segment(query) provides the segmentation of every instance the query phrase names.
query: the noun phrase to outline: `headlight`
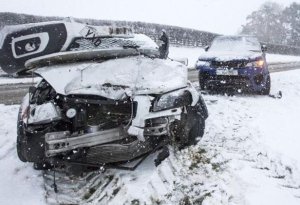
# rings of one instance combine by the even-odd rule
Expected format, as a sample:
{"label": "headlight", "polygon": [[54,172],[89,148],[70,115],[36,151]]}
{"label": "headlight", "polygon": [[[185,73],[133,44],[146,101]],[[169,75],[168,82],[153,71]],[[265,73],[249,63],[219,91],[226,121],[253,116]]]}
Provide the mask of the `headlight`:
{"label": "headlight", "polygon": [[208,61],[198,60],[196,63],[196,67],[203,66],[208,66],[206,67],[210,66],[210,62]]}
{"label": "headlight", "polygon": [[154,102],[153,106],[153,110],[154,112],[163,110],[170,109],[178,107],[181,107],[186,105],[190,105],[192,101],[192,98],[191,93],[185,90],[179,90],[177,91],[171,92],[163,95],[157,98]]}
{"label": "headlight", "polygon": [[247,67],[248,67],[263,68],[264,66],[264,60],[260,59],[262,60],[259,60],[247,63],[246,66]]}
{"label": "headlight", "polygon": [[51,102],[49,102],[44,104],[35,106],[34,107],[30,107],[30,110],[28,120],[28,124],[43,124],[48,123],[61,119],[61,115],[60,110]]}

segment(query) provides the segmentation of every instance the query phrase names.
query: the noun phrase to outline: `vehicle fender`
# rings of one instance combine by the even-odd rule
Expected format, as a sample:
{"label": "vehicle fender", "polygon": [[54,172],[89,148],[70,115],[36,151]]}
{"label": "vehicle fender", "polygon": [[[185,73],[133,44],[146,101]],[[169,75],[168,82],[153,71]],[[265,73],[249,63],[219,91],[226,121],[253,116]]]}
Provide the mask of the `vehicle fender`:
{"label": "vehicle fender", "polygon": [[205,120],[208,116],[208,112],[207,107],[204,100],[201,95],[190,83],[188,89],[192,96],[192,100],[191,107],[196,108],[197,113],[199,113]]}
{"label": "vehicle fender", "polygon": [[202,119],[207,119],[208,117],[208,110],[204,100],[202,96],[200,94],[199,97],[197,104],[194,106],[196,109],[197,113],[201,115],[204,118]]}

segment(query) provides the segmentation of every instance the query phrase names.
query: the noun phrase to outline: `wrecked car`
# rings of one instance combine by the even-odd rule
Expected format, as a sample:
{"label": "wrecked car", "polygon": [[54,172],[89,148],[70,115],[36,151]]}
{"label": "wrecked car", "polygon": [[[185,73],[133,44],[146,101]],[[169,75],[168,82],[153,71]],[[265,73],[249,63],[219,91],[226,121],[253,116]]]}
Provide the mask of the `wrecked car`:
{"label": "wrecked car", "polygon": [[[208,116],[206,105],[201,96],[187,79],[187,67],[181,63],[167,59],[159,59],[160,54],[156,43],[146,36],[141,34],[135,34],[124,29],[91,26],[77,23],[73,30],[66,32],[68,44],[62,46],[67,50],[50,53],[36,53],[24,62],[25,69],[33,69],[35,74],[41,77],[41,81],[35,86],[29,87],[29,92],[24,98],[20,108],[18,117],[17,148],[19,159],[24,162],[33,162],[37,169],[50,168],[59,168],[83,171],[103,167],[124,168],[131,163],[130,168],[134,168],[148,155],[171,144],[177,147],[182,148],[195,144],[204,134],[205,121]],[[15,32],[22,32],[22,41],[30,39],[34,35],[34,41],[30,41],[30,46],[35,48],[44,44],[43,40],[51,41],[51,39],[39,37],[46,36],[47,31],[41,23],[36,30],[32,24],[26,32],[28,36],[24,36],[25,26]],[[58,24],[46,22],[46,26],[59,30]],[[32,32],[44,32],[42,36],[38,33],[32,34]],[[25,46],[28,42],[19,43]],[[92,32],[94,35],[86,35]]]}
{"label": "wrecked car", "polygon": [[204,48],[207,52],[201,55],[196,63],[196,67],[199,71],[199,82],[201,90],[206,89],[214,90],[223,89],[231,89],[241,91],[249,91],[265,95],[270,94],[271,80],[265,56],[266,46],[260,44],[256,38],[251,36],[218,36],[212,41],[211,45]]}

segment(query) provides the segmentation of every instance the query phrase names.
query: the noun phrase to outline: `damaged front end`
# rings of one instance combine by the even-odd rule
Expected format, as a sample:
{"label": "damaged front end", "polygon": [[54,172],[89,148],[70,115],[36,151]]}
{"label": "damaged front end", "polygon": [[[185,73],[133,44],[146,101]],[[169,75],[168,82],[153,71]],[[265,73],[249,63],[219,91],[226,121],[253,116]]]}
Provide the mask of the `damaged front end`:
{"label": "damaged front end", "polygon": [[109,167],[119,167],[129,162],[137,162],[130,168],[135,168],[142,159],[150,153],[176,140],[185,143],[189,143],[188,136],[190,131],[195,123],[199,123],[198,118],[204,121],[207,117],[207,111],[203,101],[192,87],[187,87],[161,95],[142,95],[128,96],[120,100],[116,100],[94,95],[84,95],[74,94],[65,96],[56,92],[46,80],[42,80],[35,89],[31,88],[30,94],[24,98],[19,114],[18,127],[18,152],[20,160],[42,164],[48,164],[55,167],[59,167],[72,165],[97,168],[104,166]]}

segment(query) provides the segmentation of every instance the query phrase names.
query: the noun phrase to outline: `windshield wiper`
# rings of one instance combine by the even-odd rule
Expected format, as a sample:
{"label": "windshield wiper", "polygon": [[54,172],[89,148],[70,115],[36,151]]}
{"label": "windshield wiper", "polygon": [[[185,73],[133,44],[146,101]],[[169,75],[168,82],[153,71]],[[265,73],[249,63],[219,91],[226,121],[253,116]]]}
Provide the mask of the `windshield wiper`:
{"label": "windshield wiper", "polygon": [[257,52],[261,52],[261,50],[250,50],[248,51]]}
{"label": "windshield wiper", "polygon": [[124,50],[125,49],[132,48],[137,50],[137,49],[141,47],[138,45],[123,45]]}
{"label": "windshield wiper", "polygon": [[134,49],[139,53],[137,54],[142,55],[140,54],[145,55],[143,56],[148,57],[152,59],[159,57],[154,54],[148,54],[144,51],[146,50],[140,49],[139,50],[140,46],[136,45],[123,45],[124,50],[125,49],[131,49],[129,48]]}

